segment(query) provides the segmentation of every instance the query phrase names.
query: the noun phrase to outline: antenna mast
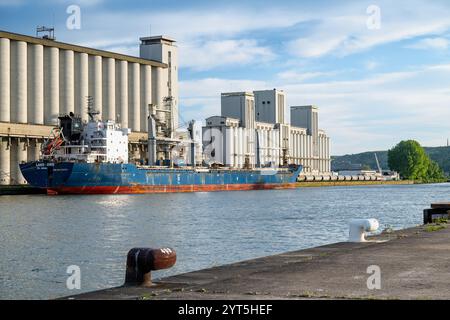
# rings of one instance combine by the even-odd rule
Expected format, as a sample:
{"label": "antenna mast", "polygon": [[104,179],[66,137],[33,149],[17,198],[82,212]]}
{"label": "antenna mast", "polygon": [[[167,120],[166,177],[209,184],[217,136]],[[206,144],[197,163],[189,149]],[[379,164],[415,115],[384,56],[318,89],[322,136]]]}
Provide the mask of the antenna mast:
{"label": "antenna mast", "polygon": [[56,40],[54,33],[54,27],[49,28],[44,26],[38,26],[36,29],[36,37],[38,37],[39,38],[41,33],[45,33],[44,34],[41,38],[43,39],[52,40]]}

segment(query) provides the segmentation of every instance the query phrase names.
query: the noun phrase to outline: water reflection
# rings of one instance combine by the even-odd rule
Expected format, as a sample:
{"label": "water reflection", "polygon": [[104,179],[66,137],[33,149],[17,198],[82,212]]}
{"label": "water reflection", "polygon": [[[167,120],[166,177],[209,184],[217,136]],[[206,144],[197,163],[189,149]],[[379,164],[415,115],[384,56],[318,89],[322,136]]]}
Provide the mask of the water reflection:
{"label": "water reflection", "polygon": [[37,195],[30,196],[0,197],[0,299],[14,298],[41,299],[56,297],[74,293],[65,288],[67,265],[80,265],[82,272],[82,292],[120,285],[123,281],[126,255],[129,249],[136,246],[164,247],[169,246],[177,249],[178,261],[175,267],[158,275],[165,276],[231,262],[345,240],[347,236],[347,223],[352,218],[378,218],[382,228],[388,225],[397,228],[412,226],[421,223],[423,209],[432,202],[448,200],[450,184],[432,185],[314,188],[287,190],[182,194],[79,196],[50,197]]}

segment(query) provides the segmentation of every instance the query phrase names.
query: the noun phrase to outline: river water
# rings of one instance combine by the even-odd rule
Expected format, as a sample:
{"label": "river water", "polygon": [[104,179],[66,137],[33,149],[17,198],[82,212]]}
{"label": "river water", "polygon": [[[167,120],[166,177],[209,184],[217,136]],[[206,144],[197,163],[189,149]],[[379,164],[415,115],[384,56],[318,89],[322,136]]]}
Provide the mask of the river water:
{"label": "river water", "polygon": [[[378,218],[381,230],[388,226],[397,229],[416,225],[422,223],[422,211],[433,202],[450,200],[450,184],[431,185],[367,186],[308,188],[289,190],[196,193],[184,194],[122,195],[88,196],[50,196],[40,195],[0,197],[0,299],[47,299],[121,285],[124,279],[127,250],[136,247],[171,247],[177,250],[177,263],[172,269],[154,274],[157,278],[248,259],[347,240],[348,221],[353,218]],[[67,266],[78,265],[81,271],[81,290],[70,290],[66,288]]]}

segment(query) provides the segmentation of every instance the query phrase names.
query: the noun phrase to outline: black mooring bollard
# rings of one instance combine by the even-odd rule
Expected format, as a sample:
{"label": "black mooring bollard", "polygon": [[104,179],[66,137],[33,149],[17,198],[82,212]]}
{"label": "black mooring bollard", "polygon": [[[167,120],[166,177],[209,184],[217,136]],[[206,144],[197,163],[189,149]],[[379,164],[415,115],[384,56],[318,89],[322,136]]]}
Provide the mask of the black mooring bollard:
{"label": "black mooring bollard", "polygon": [[171,268],[176,262],[176,252],[170,248],[157,249],[147,248],[133,248],[128,253],[125,280],[125,285],[148,286],[152,286],[151,271]]}
{"label": "black mooring bollard", "polygon": [[425,208],[423,218],[424,216],[424,224],[434,223],[433,222],[434,220],[439,218],[448,219],[450,218],[450,203],[432,203],[430,209],[426,209]]}

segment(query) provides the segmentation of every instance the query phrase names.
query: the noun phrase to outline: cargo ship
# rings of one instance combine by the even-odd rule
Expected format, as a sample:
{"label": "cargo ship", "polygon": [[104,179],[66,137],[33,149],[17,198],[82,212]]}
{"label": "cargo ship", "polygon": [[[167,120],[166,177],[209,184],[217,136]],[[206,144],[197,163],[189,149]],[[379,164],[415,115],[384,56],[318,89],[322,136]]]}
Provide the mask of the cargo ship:
{"label": "cargo ship", "polygon": [[[247,168],[239,169],[223,167],[216,163],[198,166],[192,160],[189,166],[182,161],[162,159],[156,160],[157,144],[177,146],[182,142],[175,139],[157,139],[154,134],[159,119],[150,112],[148,145],[149,159],[146,164],[129,163],[128,136],[131,130],[122,128],[114,121],[109,120],[104,122],[96,119],[96,113],[89,111],[89,119],[86,123],[73,114],[59,116],[59,126],[54,128],[42,147],[40,160],[21,164],[20,169],[24,177],[31,186],[46,189],[48,194],[131,194],[181,192],[199,192],[276,189],[293,188],[302,169],[301,165],[287,165],[277,168]],[[186,140],[183,145],[190,145],[191,160],[195,158],[195,147],[197,143],[192,136],[190,140]]]}

